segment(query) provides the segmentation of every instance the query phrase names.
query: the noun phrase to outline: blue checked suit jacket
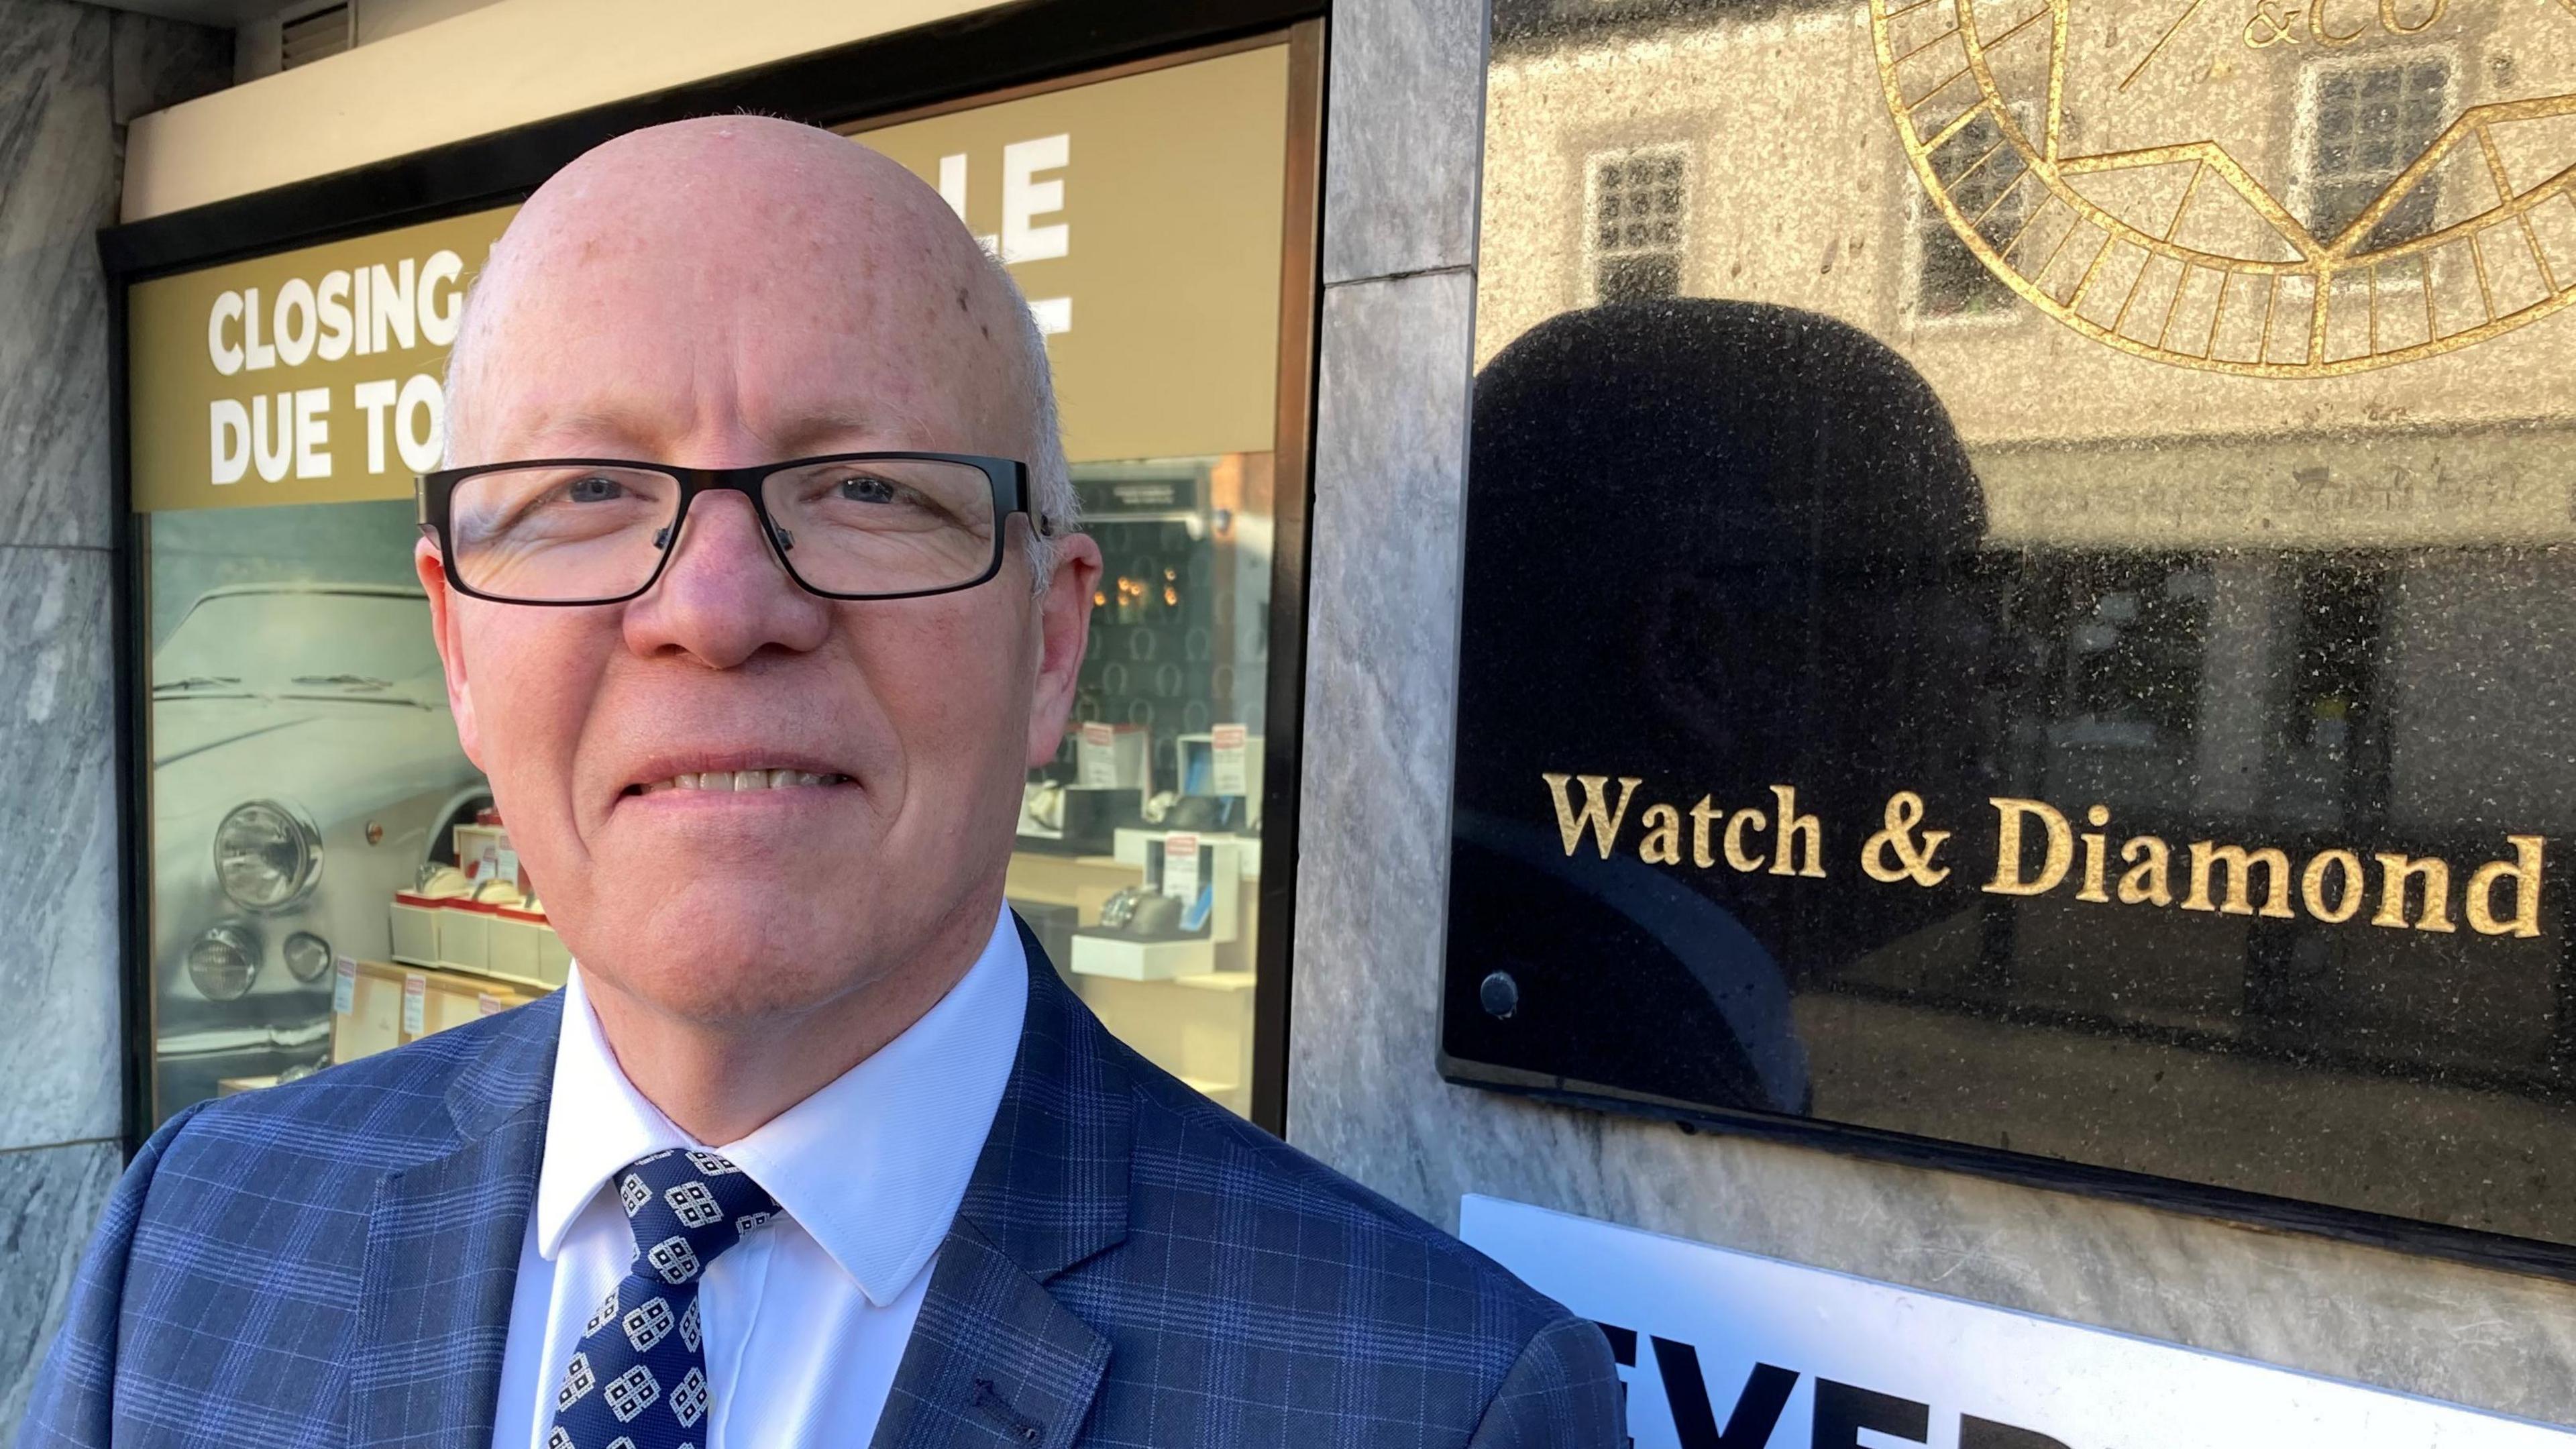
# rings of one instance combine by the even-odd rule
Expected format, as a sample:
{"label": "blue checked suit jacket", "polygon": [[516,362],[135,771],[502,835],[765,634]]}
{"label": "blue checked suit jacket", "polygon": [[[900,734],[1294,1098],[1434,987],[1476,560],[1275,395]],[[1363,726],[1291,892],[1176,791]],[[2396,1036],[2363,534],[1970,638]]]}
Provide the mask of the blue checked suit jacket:
{"label": "blue checked suit jacket", "polygon": [[[1022,1048],[977,1169],[947,1237],[873,1442],[880,1449],[1091,1446],[1362,1446],[1613,1449],[1623,1442],[1612,1359],[1601,1334],[1461,1244],[1213,1105],[1119,1044],[1060,982],[1023,928],[1032,968]],[[488,1443],[519,1255],[541,1160],[561,997],[556,996],[291,1085],[204,1103],[175,1117],[144,1146],[105,1211],[22,1429],[21,1448],[187,1446],[191,1449],[463,1449]]]}

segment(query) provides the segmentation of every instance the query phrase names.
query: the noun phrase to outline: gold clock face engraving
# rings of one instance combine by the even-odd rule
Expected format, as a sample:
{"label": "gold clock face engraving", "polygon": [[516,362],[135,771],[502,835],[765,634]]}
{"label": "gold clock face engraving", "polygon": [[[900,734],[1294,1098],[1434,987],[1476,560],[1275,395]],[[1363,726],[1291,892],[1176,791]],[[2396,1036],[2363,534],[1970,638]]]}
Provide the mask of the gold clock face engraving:
{"label": "gold clock face engraving", "polygon": [[2081,333],[2144,358],[2193,368],[2267,377],[2323,377],[2401,363],[2480,343],[2576,302],[2576,0],[1871,0],[1872,29],[1885,95],[1917,179],[1960,240],[2012,291]]}

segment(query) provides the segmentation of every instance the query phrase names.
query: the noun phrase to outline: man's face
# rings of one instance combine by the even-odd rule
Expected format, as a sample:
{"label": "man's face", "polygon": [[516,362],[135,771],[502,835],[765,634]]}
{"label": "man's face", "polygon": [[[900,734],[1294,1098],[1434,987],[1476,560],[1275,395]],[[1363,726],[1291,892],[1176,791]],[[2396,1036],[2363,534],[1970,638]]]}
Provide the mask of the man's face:
{"label": "man's face", "polygon": [[[1076,537],[1050,587],[1033,594],[1026,519],[1011,520],[1004,570],[986,585],[937,597],[837,602],[802,592],[769,552],[743,495],[714,492],[693,502],[676,552],[649,593],[621,605],[561,608],[495,604],[448,593],[427,544],[421,554],[461,739],[490,779],[515,845],[585,974],[657,1010],[702,1021],[809,1011],[918,963],[980,944],[998,898],[1027,767],[1054,754],[1080,655],[1097,552]],[[596,151],[539,194],[515,223],[462,390],[458,463],[601,456],[716,468],[874,448],[1032,456],[1031,394],[1002,294],[934,194],[845,141],[777,123],[736,121],[665,128]],[[791,770],[842,782],[711,790],[705,776]],[[700,789],[659,788],[698,775]]]}

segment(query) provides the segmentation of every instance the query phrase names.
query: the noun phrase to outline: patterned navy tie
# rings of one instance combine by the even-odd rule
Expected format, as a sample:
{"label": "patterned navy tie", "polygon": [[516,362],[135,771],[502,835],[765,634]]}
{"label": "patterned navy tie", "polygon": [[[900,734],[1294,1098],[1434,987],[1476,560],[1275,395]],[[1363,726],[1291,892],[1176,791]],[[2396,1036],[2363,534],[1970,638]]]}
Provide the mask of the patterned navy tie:
{"label": "patterned navy tie", "polygon": [[589,1319],[556,1394],[555,1416],[545,1449],[697,1449],[711,1404],[697,1295],[706,1266],[777,1212],[775,1199],[733,1164],[712,1152],[671,1150],[640,1158],[616,1178],[619,1197],[634,1232],[635,1254],[626,1275]]}

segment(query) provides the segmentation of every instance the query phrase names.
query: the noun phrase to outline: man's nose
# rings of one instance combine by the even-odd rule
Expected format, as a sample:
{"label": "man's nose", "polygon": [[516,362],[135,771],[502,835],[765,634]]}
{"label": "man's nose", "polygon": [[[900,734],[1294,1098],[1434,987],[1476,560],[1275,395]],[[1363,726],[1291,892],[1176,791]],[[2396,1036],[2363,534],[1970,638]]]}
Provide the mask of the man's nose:
{"label": "man's nose", "polygon": [[734,668],[769,646],[804,653],[822,645],[832,621],[829,602],[802,589],[783,569],[748,498],[733,492],[713,492],[695,499],[672,546],[675,550],[652,589],[627,606],[623,626],[630,647],[643,655],[679,651],[715,668]]}

